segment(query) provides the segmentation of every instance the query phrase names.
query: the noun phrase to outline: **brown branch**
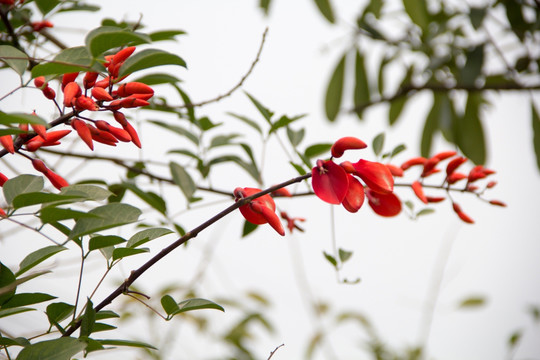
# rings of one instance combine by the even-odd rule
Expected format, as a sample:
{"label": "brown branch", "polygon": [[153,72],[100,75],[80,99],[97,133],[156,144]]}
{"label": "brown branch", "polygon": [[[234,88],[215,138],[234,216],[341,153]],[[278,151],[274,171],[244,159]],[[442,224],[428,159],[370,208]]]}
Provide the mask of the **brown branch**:
{"label": "brown branch", "polygon": [[259,60],[266,40],[266,36],[268,31],[268,26],[264,31],[262,37],[260,45],[258,51],[254,60],[248,70],[236,85],[227,92],[214,98],[196,103],[186,103],[186,104],[174,107],[174,108],[179,109],[199,107],[222,100],[222,99],[230,96],[238,89],[242,86],[245,81],[251,74]]}
{"label": "brown branch", "polygon": [[[295,183],[300,182],[311,177],[311,173],[294,178],[277,185],[275,185],[253,195],[240,199],[236,202],[203,223],[196,227],[162,250],[136,270],[132,271],[129,277],[115,290],[94,308],[96,312],[101,310],[122,294],[126,292],[132,283],[154,265],[174,250],[191,239],[196,237],[199,233],[248,202],[254,199]],[[75,332],[81,325],[83,319],[79,319],[66,329],[63,337],[69,336]]]}

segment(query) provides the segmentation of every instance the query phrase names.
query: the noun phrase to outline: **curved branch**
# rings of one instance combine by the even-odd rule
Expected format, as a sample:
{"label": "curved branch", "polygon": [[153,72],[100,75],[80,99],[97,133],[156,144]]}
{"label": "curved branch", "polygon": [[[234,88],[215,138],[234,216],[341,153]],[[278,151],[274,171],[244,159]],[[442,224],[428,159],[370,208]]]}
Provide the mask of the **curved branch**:
{"label": "curved branch", "polygon": [[[137,269],[131,272],[130,276],[116,289],[100,303],[95,308],[96,313],[101,310],[122,294],[126,292],[130,285],[145,272],[162,259],[174,250],[191,239],[196,237],[199,233],[248,202],[254,199],[270,193],[279,189],[295,183],[300,182],[311,177],[312,173],[307,173],[271,187],[250,196],[241,199],[236,202],[203,223],[188,232],[170,245],[163,249],[157,254]],[[68,328],[62,336],[64,337],[69,336],[75,332],[81,325],[83,319],[79,319]]]}

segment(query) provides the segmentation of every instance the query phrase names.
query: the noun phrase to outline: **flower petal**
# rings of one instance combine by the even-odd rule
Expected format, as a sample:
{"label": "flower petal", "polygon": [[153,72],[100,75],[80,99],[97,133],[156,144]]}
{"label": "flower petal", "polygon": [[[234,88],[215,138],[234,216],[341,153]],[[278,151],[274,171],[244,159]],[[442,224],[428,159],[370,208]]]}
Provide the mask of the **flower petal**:
{"label": "flower petal", "polygon": [[366,195],[368,199],[368,202],[374,212],[381,216],[387,217],[391,217],[396,215],[400,213],[402,207],[400,199],[393,193],[385,194],[379,193],[372,190],[368,188],[366,191]]}
{"label": "flower petal", "polygon": [[315,193],[321,200],[333,204],[340,204],[346,196],[348,189],[348,175],[342,167],[329,160],[327,161],[323,161],[319,160],[316,167],[312,168],[312,186]]}
{"label": "flower petal", "polygon": [[385,194],[391,193],[393,191],[394,179],[389,169],[384,164],[368,161],[362,159],[353,164],[357,174],[366,184],[373,191]]}
{"label": "flower petal", "polygon": [[362,206],[364,202],[365,197],[364,188],[360,181],[351,175],[347,175],[349,176],[349,184],[347,193],[342,203],[342,204],[347,211],[354,213],[358,211]]}

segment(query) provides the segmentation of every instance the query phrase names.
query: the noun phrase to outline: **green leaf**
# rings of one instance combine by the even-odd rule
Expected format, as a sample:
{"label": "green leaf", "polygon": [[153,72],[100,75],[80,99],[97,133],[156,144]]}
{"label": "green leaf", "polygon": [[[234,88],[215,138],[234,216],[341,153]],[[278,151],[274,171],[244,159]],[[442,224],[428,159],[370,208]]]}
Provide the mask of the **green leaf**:
{"label": "green leaf", "polygon": [[259,0],[259,7],[264,11],[265,15],[268,15],[269,11],[270,3],[271,5],[271,0]]}
{"label": "green leaf", "polygon": [[45,16],[57,6],[60,4],[60,0],[36,0],[33,2],[35,2],[40,12]]}
{"label": "green leaf", "polygon": [[17,308],[12,308],[4,309],[0,309],[0,318],[6,317],[21,313],[30,311],[34,311],[36,309],[24,307],[19,307]]}
{"label": "green leaf", "polygon": [[17,209],[29,206],[46,203],[59,201],[66,202],[77,202],[82,198],[78,196],[57,194],[50,193],[36,192],[30,192],[28,193],[20,194],[15,197],[12,202],[14,208]]}
{"label": "green leaf", "polygon": [[99,231],[119,226],[137,221],[141,214],[141,210],[128,204],[118,203],[111,203],[93,209],[88,212],[91,214],[96,215],[99,217],[83,218],[78,219],[69,236],[70,239],[89,234]]}
{"label": "green leaf", "polygon": [[533,140],[533,144],[536,157],[537,166],[540,171],[540,117],[538,112],[533,102],[531,100],[531,114],[532,122]]}
{"label": "green leaf", "polygon": [[149,34],[150,39],[154,42],[159,41],[172,40],[176,40],[175,37],[177,36],[186,34],[186,32],[181,30],[160,30],[162,31],[157,31]]}
{"label": "green leaf", "polygon": [[486,160],[486,147],[484,133],[480,118],[481,108],[485,103],[485,101],[480,93],[469,93],[465,109],[463,116],[458,116],[456,125],[456,143],[459,147],[465,156],[472,160],[476,164],[485,164]]}
{"label": "green leaf", "polygon": [[172,315],[180,311],[180,309],[178,305],[174,299],[169,295],[166,295],[161,298],[161,304],[163,308],[168,315]]}
{"label": "green leaf", "polygon": [[287,136],[292,146],[295,148],[300,144],[303,139],[305,135],[305,131],[304,128],[295,131],[289,127],[287,127]]}
{"label": "green leaf", "polygon": [[228,135],[218,135],[211,139],[211,141],[208,148],[212,148],[234,144],[236,144],[230,141],[241,136],[240,134],[230,134]]}
{"label": "green leaf", "polygon": [[146,49],[129,57],[120,68],[119,77],[133,73],[137,71],[163,65],[176,65],[186,67],[185,61],[177,55],[158,49]]}
{"label": "green leaf", "polygon": [[286,126],[293,122],[302,118],[306,116],[305,113],[304,115],[300,115],[290,118],[284,115],[277,121],[273,123],[269,131],[269,135],[270,134],[276,131],[281,128]]}
{"label": "green leaf", "polygon": [[70,360],[75,355],[82,351],[86,348],[87,344],[83,341],[70,337],[64,337],[56,339],[43,341],[24,347],[15,360]]}
{"label": "green leaf", "polygon": [[170,74],[166,73],[153,73],[155,74],[151,74],[145,75],[134,80],[136,82],[140,82],[150,86],[164,84],[174,84],[180,82],[181,82],[181,80],[174,76]]}
{"label": "green leaf", "polygon": [[435,210],[431,208],[425,208],[416,213],[416,217],[427,215],[435,212]]}
{"label": "green leaf", "polygon": [[523,335],[522,331],[520,330],[515,330],[511,335],[508,340],[508,344],[511,350],[517,346]]}
{"label": "green leaf", "polygon": [[14,339],[0,336],[0,346],[25,346],[30,345],[29,341],[26,338],[20,337]]}
{"label": "green leaf", "polygon": [[103,345],[124,346],[140,348],[147,348],[156,350],[158,349],[149,344],[143,342],[137,341],[124,340],[112,339],[94,339]]}
{"label": "green leaf", "polygon": [[112,257],[113,261],[115,261],[122,258],[139,254],[149,252],[149,248],[115,248],[112,253]]}
{"label": "green leaf", "polygon": [[150,120],[149,122],[161,127],[169,130],[187,138],[192,141],[195,145],[199,145],[199,138],[191,132],[179,126],[175,125],[171,125],[161,121],[154,120]]}
{"label": "green leaf", "polygon": [[475,7],[471,6],[469,16],[471,23],[475,30],[478,30],[482,25],[484,19],[487,13],[487,8],[485,8]]}
{"label": "green leaf", "polygon": [[334,70],[327,87],[325,99],[325,110],[328,120],[333,121],[335,120],[339,112],[341,106],[343,89],[345,69],[346,53],[341,58]]}
{"label": "green leaf", "polygon": [[274,113],[264,106],[256,99],[251,95],[249,93],[245,92],[248,97],[250,100],[255,106],[260,113],[271,126],[273,124],[272,123],[271,119]]}
{"label": "green leaf", "polygon": [[57,297],[47,294],[43,293],[19,293],[21,294],[16,294],[12,297],[5,303],[1,305],[2,309],[12,308],[25,306],[52,300]]}
{"label": "green leaf", "polygon": [[384,145],[385,139],[385,135],[384,133],[380,133],[373,139],[372,144],[372,148],[375,155],[377,156],[382,152]]}
{"label": "green leaf", "polygon": [[340,248],[338,251],[340,261],[342,262],[340,263],[345,263],[346,261],[350,259],[353,254],[353,252],[351,251],[347,251],[345,250]]}
{"label": "green leaf", "polygon": [[85,38],[85,43],[88,50],[93,57],[97,57],[108,50],[122,46],[139,44],[144,43],[148,43],[152,41],[149,36],[141,33],[134,32],[128,29],[109,26],[103,26],[90,31]]}
{"label": "green leaf", "polygon": [[28,56],[23,52],[12,46],[8,45],[0,45],[0,59],[3,61],[16,72],[20,75],[22,75],[28,67],[29,63]]}
{"label": "green leaf", "polygon": [[68,209],[52,207],[47,207],[42,209],[41,210],[39,216],[43,224],[52,223],[59,221],[68,219],[72,219],[76,220],[81,218],[90,217],[95,217],[93,218],[99,217],[96,215],[87,213],[87,212],[73,210],[68,208]]}
{"label": "green leaf", "polygon": [[362,117],[363,107],[370,102],[371,97],[370,92],[370,88],[367,73],[365,67],[365,63],[364,56],[357,49],[355,59],[355,77],[354,100],[354,104],[356,111],[357,116],[361,119]]}
{"label": "green leaf", "polygon": [[67,250],[65,246],[52,245],[37,250],[27,255],[21,262],[19,266],[19,269],[15,275],[18,277],[25,272],[29,270],[50,257],[62,251]]}
{"label": "green leaf", "polygon": [[337,260],[331,255],[323,251],[323,254],[326,260],[332,264],[334,268],[337,268]]}
{"label": "green leaf", "polygon": [[332,6],[330,2],[330,0],[314,0],[314,1],[320,12],[330,23],[335,23],[334,10],[333,12]]}
{"label": "green leaf", "polygon": [[243,226],[242,233],[241,237],[245,237],[254,231],[258,228],[258,225],[247,221],[248,220],[244,220],[244,224]]}
{"label": "green leaf", "polygon": [[46,121],[37,115],[21,113],[5,113],[0,111],[0,124],[6,125],[17,124],[37,124],[46,126],[48,125]]}
{"label": "green leaf", "polygon": [[0,308],[5,303],[10,300],[15,293],[17,284],[16,283],[16,277],[10,269],[0,262]]}
{"label": "green leaf", "polygon": [[59,323],[67,318],[72,315],[74,310],[74,306],[63,302],[56,302],[58,303],[53,303],[47,306],[46,311],[47,316],[50,324],[54,326],[59,327]]}
{"label": "green leaf", "polygon": [[89,251],[91,251],[102,248],[116,245],[122,243],[126,241],[125,239],[119,236],[111,235],[107,235],[109,236],[96,236],[91,238],[89,242]]}
{"label": "green leaf", "polygon": [[192,198],[197,188],[192,178],[186,170],[180,165],[174,162],[170,162],[169,166],[172,177],[175,184],[180,187],[181,191],[183,192],[185,196],[188,201]]}
{"label": "green leaf", "polygon": [[112,192],[99,186],[87,184],[75,184],[61,189],[60,194],[65,195],[81,196],[88,200],[97,201],[101,201],[106,199],[113,194]]}
{"label": "green leaf", "polygon": [[94,333],[104,331],[108,331],[116,329],[118,327],[104,323],[95,322],[93,327],[92,329],[92,333]]}
{"label": "green leaf", "polygon": [[163,236],[174,232],[170,229],[164,228],[150,228],[141,231],[133,235],[127,242],[126,247],[130,247],[132,248],[137,247],[147,242]]}
{"label": "green leaf", "polygon": [[459,75],[459,83],[469,86],[474,86],[477,80],[482,73],[482,70],[484,62],[484,44],[482,43],[466,51],[466,60],[465,65],[461,69]]}
{"label": "green leaf", "polygon": [[88,337],[93,331],[93,327],[96,319],[96,313],[94,307],[93,309],[93,304],[89,298],[88,297],[84,313],[81,320],[80,335],[82,337]]}
{"label": "green leaf", "polygon": [[460,302],[459,307],[462,308],[466,308],[479,307],[484,306],[486,302],[485,298],[477,296],[473,296],[465,299]]}
{"label": "green leaf", "polygon": [[3,189],[5,199],[8,204],[12,204],[13,199],[20,194],[31,192],[38,192],[42,190],[44,185],[43,177],[25,174],[15,177],[10,179],[4,184]]}
{"label": "green leaf", "polygon": [[121,316],[116,313],[112,311],[108,310],[102,310],[96,313],[96,320],[101,320],[113,318],[118,318]]}
{"label": "green leaf", "polygon": [[152,192],[147,192],[142,190],[133,183],[124,182],[120,185],[131,191],[141,199],[155,209],[163,214],[165,214],[167,210],[166,208],[166,204],[163,198],[156,194]]}
{"label": "green leaf", "polygon": [[414,23],[420,27],[423,31],[426,30],[429,23],[429,14],[427,8],[426,1],[410,0],[403,0],[403,4],[406,12]]}
{"label": "green leaf", "polygon": [[434,100],[431,109],[426,118],[423,129],[421,141],[421,156],[428,158],[431,153],[432,141],[434,136],[436,132],[439,128],[439,116],[444,115],[440,113],[442,109],[441,104],[441,96],[437,93],[433,93]]}
{"label": "green leaf", "polygon": [[236,114],[229,112],[227,112],[227,114],[236,118],[242,121],[254,129],[262,135],[263,133],[261,128],[255,121],[248,118],[244,116]]}
{"label": "green leaf", "polygon": [[331,148],[332,144],[330,143],[323,143],[319,144],[316,144],[312,145],[305,149],[304,156],[310,159],[312,158],[328,152]]}
{"label": "green leaf", "polygon": [[54,75],[59,75],[67,73],[83,71],[88,71],[105,72],[106,70],[103,65],[95,60],[84,46],[78,46],[80,47],[67,48],[54,57],[52,61],[36,65],[32,70],[32,78],[35,78],[39,76]]}
{"label": "green leaf", "polygon": [[224,312],[224,308],[221,306],[209,300],[198,298],[191,299],[185,300],[177,304],[179,309],[170,315],[175,315],[181,313],[194,310],[205,309],[214,309],[219,310]]}
{"label": "green leaf", "polygon": [[394,125],[398,119],[401,114],[408,99],[409,98],[405,95],[394,100],[390,103],[389,112],[389,123],[390,125]]}
{"label": "green leaf", "polygon": [[289,162],[295,169],[299,174],[300,175],[305,175],[307,173],[306,171],[301,165],[293,163],[294,162]]}

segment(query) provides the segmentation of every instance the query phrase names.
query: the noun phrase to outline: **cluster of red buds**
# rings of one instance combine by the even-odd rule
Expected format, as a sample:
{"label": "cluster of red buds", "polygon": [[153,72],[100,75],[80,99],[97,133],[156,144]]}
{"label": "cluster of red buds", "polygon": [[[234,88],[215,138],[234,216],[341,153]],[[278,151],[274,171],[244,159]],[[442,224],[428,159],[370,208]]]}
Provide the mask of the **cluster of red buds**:
{"label": "cluster of red buds", "polygon": [[[276,210],[276,206],[273,199],[270,195],[266,194],[250,201],[246,204],[239,207],[240,212],[248,222],[259,225],[268,223],[273,228],[281,235],[284,236],[285,234],[283,227],[279,218],[275,212]],[[237,201],[263,191],[261,189],[245,187],[244,189],[239,187],[234,190],[235,201]]]}
{"label": "cluster of red buds", "polygon": [[[103,75],[97,72],[86,72],[82,78],[82,87],[76,81],[79,76],[79,72],[63,74],[61,81],[61,89],[63,94],[62,107],[59,106],[56,93],[43,76],[34,78],[34,85],[41,90],[45,97],[54,102],[60,113],[64,114],[65,109],[71,109],[74,113],[66,122],[76,131],[78,135],[90,149],[94,150],[94,141],[115,147],[118,142],[131,142],[140,148],[141,144],[139,137],[135,129],[127,120],[121,109],[141,107],[149,105],[148,100],[153,96],[154,92],[152,88],[145,84],[137,82],[120,83],[127,75],[119,77],[120,68],[124,63],[135,51],[135,47],[127,47],[112,55],[105,56],[104,65],[107,69],[107,74]],[[23,132],[17,136],[24,141],[24,150],[34,152],[42,147],[59,145],[62,138],[71,132],[71,130],[48,130],[46,126],[38,124],[18,124]],[[57,189],[69,185],[64,179],[46,167],[43,162],[24,155],[31,160],[35,169],[43,173]],[[106,120],[95,120],[81,116],[82,111],[110,111],[121,127],[112,126]],[[14,138],[10,135],[0,136],[0,143],[8,152],[13,154],[19,150],[14,144]]]}

